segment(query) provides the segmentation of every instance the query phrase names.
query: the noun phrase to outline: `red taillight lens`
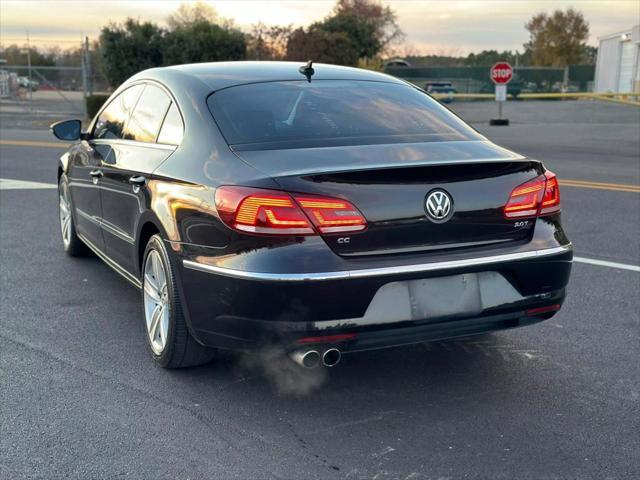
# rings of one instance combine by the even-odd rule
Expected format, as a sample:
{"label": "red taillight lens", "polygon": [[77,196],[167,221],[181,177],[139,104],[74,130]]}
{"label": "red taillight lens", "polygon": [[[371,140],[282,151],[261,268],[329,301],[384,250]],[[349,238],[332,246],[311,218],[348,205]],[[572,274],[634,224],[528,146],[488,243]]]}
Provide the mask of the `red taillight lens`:
{"label": "red taillight lens", "polygon": [[545,192],[543,196],[540,214],[546,214],[555,212],[560,210],[560,193],[558,181],[555,174],[549,171],[545,172],[546,182]]}
{"label": "red taillight lens", "polygon": [[313,223],[320,233],[337,233],[363,231],[366,227],[366,220],[358,210],[350,203],[344,200],[318,197],[298,196],[294,196],[295,199],[302,208]]}
{"label": "red taillight lens", "polygon": [[516,218],[529,217],[556,212],[560,209],[560,195],[558,182],[556,176],[551,172],[547,171],[545,174],[538,177],[515,188],[512,192],[507,203],[504,208],[504,214],[506,218]]}
{"label": "red taillight lens", "polygon": [[352,204],[344,200],[304,195],[292,195],[285,192],[242,187],[223,186],[218,188],[215,195],[216,209],[222,221],[230,227],[240,231],[258,234],[297,235],[316,235],[316,230],[321,233],[335,233],[360,231],[366,229],[366,220]]}
{"label": "red taillight lens", "polygon": [[265,234],[307,235],[315,233],[310,223],[300,208],[293,200],[289,194],[282,192],[242,187],[228,187],[224,186],[217,189],[215,196],[216,208],[221,219],[229,226],[234,229],[250,233]]}
{"label": "red taillight lens", "polygon": [[515,188],[512,192],[507,203],[504,208],[504,215],[508,218],[514,218],[534,216],[538,214],[540,204],[545,187],[546,178],[542,175]]}

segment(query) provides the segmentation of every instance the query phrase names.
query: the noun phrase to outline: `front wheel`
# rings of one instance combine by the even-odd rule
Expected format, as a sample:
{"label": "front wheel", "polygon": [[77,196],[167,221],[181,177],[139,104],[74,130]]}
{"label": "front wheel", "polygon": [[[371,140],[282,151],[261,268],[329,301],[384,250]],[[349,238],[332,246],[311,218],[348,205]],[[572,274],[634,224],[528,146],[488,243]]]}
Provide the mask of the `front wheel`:
{"label": "front wheel", "polygon": [[67,255],[74,257],[86,256],[90,251],[86,245],[81,241],[76,232],[73,220],[71,202],[70,198],[68,181],[66,175],[62,174],[58,182],[59,210],[59,215],[61,235],[64,250]]}
{"label": "front wheel", "polygon": [[142,292],[146,337],[153,359],[161,366],[165,368],[178,368],[198,365],[206,363],[212,360],[215,354],[215,350],[207,348],[201,345],[193,338],[188,330],[176,282],[176,276],[164,243],[158,235],[154,235],[150,239],[146,247],[142,269]]}

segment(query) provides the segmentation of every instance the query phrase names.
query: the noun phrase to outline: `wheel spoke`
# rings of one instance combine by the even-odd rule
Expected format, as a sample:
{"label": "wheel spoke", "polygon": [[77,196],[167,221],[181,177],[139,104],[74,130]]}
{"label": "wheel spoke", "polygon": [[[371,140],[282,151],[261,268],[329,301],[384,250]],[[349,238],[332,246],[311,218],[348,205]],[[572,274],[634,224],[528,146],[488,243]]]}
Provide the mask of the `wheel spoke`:
{"label": "wheel spoke", "polygon": [[154,269],[154,275],[156,280],[159,294],[161,293],[166,284],[166,280],[163,267],[158,253],[154,254],[154,261],[153,265]]}
{"label": "wheel spoke", "polygon": [[160,303],[160,295],[158,290],[153,280],[149,274],[145,274],[144,288],[144,292],[156,303]]}
{"label": "wheel spoke", "polygon": [[63,238],[68,239],[70,234],[71,218],[71,216],[66,216],[63,220]]}
{"label": "wheel spoke", "polygon": [[168,311],[165,304],[163,304],[162,312],[160,321],[159,332],[162,349],[165,346],[167,337],[168,323]]}
{"label": "wheel spoke", "polygon": [[153,311],[151,318],[151,321],[149,327],[149,334],[152,344],[158,335],[158,329],[162,316],[162,311],[163,309],[161,304],[158,304]]}

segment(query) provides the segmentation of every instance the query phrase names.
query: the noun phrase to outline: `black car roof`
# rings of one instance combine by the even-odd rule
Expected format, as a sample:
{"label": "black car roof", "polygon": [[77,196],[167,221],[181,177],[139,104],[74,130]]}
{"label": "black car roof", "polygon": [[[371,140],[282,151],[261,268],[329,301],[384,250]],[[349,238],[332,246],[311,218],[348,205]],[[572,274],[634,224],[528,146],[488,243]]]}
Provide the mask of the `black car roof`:
{"label": "black car roof", "polygon": [[[305,76],[298,70],[306,62],[240,61],[235,62],[223,62],[203,63],[179,65],[148,70],[138,74],[133,78],[140,77],[151,78],[156,77],[165,79],[189,76],[199,80],[209,87],[213,91],[232,86],[251,83],[271,81],[305,80]],[[314,73],[311,80],[324,80],[328,79],[341,80],[356,80],[379,81],[402,84],[404,82],[392,76],[373,71],[327,64],[313,63]]]}

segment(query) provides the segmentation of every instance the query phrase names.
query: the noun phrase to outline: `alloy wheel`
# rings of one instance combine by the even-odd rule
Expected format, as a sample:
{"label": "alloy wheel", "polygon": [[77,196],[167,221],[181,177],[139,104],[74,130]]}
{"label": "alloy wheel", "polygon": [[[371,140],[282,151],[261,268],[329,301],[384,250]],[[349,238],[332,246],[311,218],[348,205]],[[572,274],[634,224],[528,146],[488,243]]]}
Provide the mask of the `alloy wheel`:
{"label": "alloy wheel", "polygon": [[154,353],[158,355],[162,353],[166,347],[169,328],[169,300],[167,282],[167,275],[159,253],[155,250],[151,250],[148,255],[145,263],[143,281],[145,318],[147,330],[151,347]]}
{"label": "alloy wheel", "polygon": [[70,244],[71,238],[72,219],[70,206],[67,189],[64,183],[61,182],[59,186],[59,208],[60,224],[62,239],[66,248]]}

